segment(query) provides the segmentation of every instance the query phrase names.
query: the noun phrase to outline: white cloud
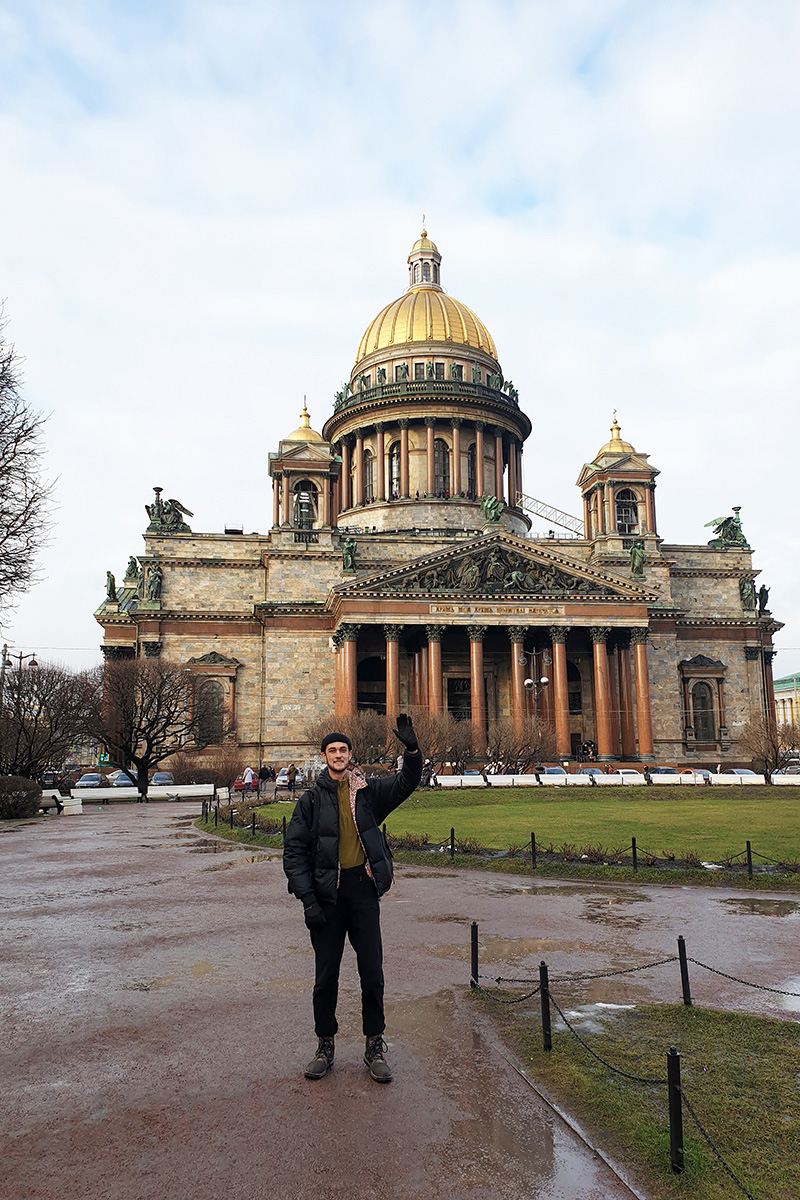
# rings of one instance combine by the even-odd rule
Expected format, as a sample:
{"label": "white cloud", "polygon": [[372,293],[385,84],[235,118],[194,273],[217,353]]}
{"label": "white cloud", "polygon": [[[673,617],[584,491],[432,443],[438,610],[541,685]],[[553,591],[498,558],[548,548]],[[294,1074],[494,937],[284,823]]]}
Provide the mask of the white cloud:
{"label": "white cloud", "polygon": [[[704,522],[738,504],[785,630],[778,641],[800,647],[800,586],[795,582],[792,489],[797,428],[798,176],[792,156],[800,88],[794,61],[800,13],[780,2],[564,3],[143,4],[115,9],[63,2],[7,5],[0,18],[1,278],[31,400],[53,414],[48,437],[60,504],[55,541],[43,558],[49,579],[23,600],[7,636],[26,647],[98,644],[93,618],[107,567],[120,571],[139,546],[149,488],[157,482],[195,511],[194,528],[219,529],[228,519],[263,530],[272,519],[265,456],[291,426],[305,393],[319,429],[370,317],[405,286],[405,257],[423,211],[444,256],[443,283],[486,321],[535,427],[525,461],[529,491],[566,509],[577,510],[576,472],[606,438],[612,408],[618,408],[625,434],[659,466],[660,529],[670,541],[705,541]],[[777,659],[777,674],[800,667],[800,650]]]}

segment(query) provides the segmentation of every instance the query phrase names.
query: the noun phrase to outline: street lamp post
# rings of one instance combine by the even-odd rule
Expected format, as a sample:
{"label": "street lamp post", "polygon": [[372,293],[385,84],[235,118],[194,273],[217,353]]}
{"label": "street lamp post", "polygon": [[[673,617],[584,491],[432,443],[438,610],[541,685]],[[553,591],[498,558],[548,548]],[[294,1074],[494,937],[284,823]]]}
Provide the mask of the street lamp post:
{"label": "street lamp post", "polygon": [[0,661],[0,706],[2,705],[4,693],[6,675],[8,668],[12,667],[15,659],[18,664],[18,670],[22,670],[22,663],[28,659],[32,660],[28,663],[30,667],[39,667],[34,653],[25,655],[21,651],[17,654],[9,653],[8,645],[4,644],[2,648],[2,658]]}

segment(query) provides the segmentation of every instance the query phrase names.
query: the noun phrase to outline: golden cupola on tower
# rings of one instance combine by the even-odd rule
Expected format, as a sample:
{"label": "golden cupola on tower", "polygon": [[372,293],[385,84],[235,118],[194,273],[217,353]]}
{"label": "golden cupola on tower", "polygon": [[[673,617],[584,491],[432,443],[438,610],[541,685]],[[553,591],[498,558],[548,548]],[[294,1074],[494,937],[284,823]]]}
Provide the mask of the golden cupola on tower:
{"label": "golden cupola on tower", "polygon": [[325,424],[322,435],[342,458],[342,472],[337,507],[340,528],[400,529],[483,528],[486,501],[492,497],[504,501],[503,525],[514,532],[526,533],[531,523],[520,507],[522,489],[522,447],[532,425],[520,408],[517,389],[503,377],[493,337],[475,312],[443,291],[440,252],[424,228],[407,257],[408,285],[405,292],[378,312],[361,337],[350,379],[336,395],[333,415]]}

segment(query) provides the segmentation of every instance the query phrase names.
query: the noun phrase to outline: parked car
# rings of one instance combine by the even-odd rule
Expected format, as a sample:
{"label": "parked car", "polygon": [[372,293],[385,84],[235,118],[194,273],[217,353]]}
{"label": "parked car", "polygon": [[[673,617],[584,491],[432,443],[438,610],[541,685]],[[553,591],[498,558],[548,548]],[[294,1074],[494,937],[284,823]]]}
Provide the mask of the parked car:
{"label": "parked car", "polygon": [[[279,771],[275,783],[275,793],[282,788],[286,790],[289,790],[288,768],[283,767]],[[295,791],[302,789],[304,785],[304,775],[302,771],[298,769],[295,779]]]}
{"label": "parked car", "polygon": [[580,768],[578,773],[589,775],[602,775],[603,771],[602,768],[595,766],[584,766]]}
{"label": "parked car", "polygon": [[617,768],[608,773],[611,773],[609,774],[632,777],[637,777],[644,782],[644,775],[640,772],[631,768]]}
{"label": "parked car", "polygon": [[679,774],[678,769],[670,766],[657,766],[650,768],[650,774],[672,774],[676,775]]}
{"label": "parked car", "polygon": [[75,785],[76,788],[101,788],[103,781],[99,772],[90,772],[84,774],[80,777]]}
{"label": "parked car", "polygon": [[233,787],[234,792],[256,792],[258,789],[258,779],[255,775],[249,785],[245,785],[245,784],[241,775],[236,778]]}
{"label": "parked car", "polygon": [[566,776],[567,772],[562,766],[548,766],[543,769],[545,770],[538,772],[541,774]]}
{"label": "parked car", "polygon": [[680,771],[680,775],[694,775],[703,777],[705,779],[710,779],[712,774],[710,770],[697,767],[699,768],[688,768]]}
{"label": "parked car", "polygon": [[729,773],[736,775],[743,776],[755,776],[756,772],[751,769],[747,768],[731,768]]}
{"label": "parked car", "polygon": [[155,771],[150,782],[155,786],[173,785],[175,781],[172,773],[167,771]]}
{"label": "parked car", "polygon": [[[124,775],[128,779],[137,778],[138,774],[137,768],[132,766],[124,770],[117,768],[107,774],[106,779],[113,786],[117,786],[116,782],[119,777]],[[129,784],[124,785],[129,787]]]}
{"label": "parked car", "polygon": [[135,779],[128,775],[123,771],[119,771],[111,782],[113,787],[123,787],[132,788],[137,786]]}

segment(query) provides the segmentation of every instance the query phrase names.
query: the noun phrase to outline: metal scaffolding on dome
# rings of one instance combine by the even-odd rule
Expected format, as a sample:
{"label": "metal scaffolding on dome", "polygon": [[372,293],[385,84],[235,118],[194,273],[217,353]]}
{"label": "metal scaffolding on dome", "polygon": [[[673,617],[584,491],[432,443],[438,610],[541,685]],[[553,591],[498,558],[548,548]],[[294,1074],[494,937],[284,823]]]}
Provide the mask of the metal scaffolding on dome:
{"label": "metal scaffolding on dome", "polygon": [[516,500],[516,507],[521,508],[528,512],[562,528],[568,530],[573,537],[584,538],[584,521],[528,495],[518,492]]}

